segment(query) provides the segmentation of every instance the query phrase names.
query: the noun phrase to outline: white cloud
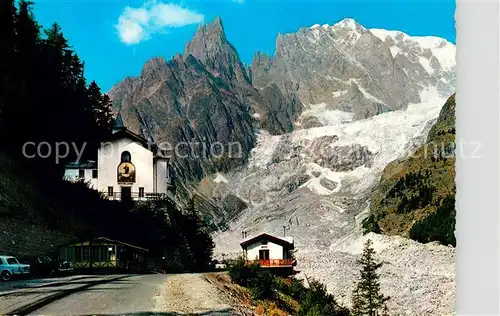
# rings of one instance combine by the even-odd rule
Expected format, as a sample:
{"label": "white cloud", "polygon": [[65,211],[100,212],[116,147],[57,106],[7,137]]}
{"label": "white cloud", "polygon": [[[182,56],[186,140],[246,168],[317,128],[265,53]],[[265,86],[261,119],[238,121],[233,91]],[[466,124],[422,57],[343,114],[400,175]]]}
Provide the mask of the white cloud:
{"label": "white cloud", "polygon": [[138,8],[126,7],[118,19],[116,26],[120,40],[127,45],[137,44],[150,38],[153,33],[165,32],[167,28],[181,27],[192,24],[203,22],[204,18],[203,14],[187,9],[175,4],[165,3],[156,1],[152,1]]}

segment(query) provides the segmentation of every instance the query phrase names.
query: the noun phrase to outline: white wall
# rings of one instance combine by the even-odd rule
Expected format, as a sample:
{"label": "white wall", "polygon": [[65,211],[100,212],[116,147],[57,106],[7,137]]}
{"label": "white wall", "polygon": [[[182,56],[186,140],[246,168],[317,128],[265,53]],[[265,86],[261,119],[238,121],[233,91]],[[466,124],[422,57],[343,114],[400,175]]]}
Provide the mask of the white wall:
{"label": "white wall", "polygon": [[259,250],[263,250],[268,249],[269,251],[269,259],[287,259],[283,257],[283,247],[270,241],[268,241],[267,245],[262,245],[260,240],[258,240],[246,246],[247,251],[246,252],[246,256],[247,260],[259,260]]}
{"label": "white wall", "polygon": [[168,173],[167,160],[165,159],[157,159],[156,161],[155,180],[157,193],[167,193],[167,187]]}
{"label": "white wall", "polygon": [[[89,186],[93,189],[97,190],[98,184],[98,179],[92,178],[92,170],[94,169],[83,169],[85,170],[84,177],[84,181],[89,183]],[[76,182],[76,181],[80,180],[79,175],[79,170],[81,169],[65,169],[64,179],[68,181]]]}
{"label": "white wall", "polygon": [[122,192],[117,181],[117,169],[121,159],[121,155],[124,150],[130,152],[131,158],[131,163],[135,166],[136,176],[136,182],[132,185],[131,192],[139,192],[139,187],[144,187],[144,193],[154,192],[153,177],[153,153],[138,143],[128,138],[122,138],[115,141],[98,149],[98,190],[107,194],[108,190],[108,186],[113,186],[113,192]]}

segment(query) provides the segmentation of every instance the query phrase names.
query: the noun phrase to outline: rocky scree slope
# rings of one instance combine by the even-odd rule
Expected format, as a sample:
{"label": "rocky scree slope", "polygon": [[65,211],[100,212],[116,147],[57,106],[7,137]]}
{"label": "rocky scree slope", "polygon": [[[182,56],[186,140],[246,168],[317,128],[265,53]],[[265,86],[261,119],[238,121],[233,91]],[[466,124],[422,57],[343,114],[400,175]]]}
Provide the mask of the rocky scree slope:
{"label": "rocky scree slope", "polygon": [[220,257],[237,256],[240,252],[239,242],[242,230],[251,235],[266,232],[281,236],[285,225],[287,235],[295,237],[299,275],[318,278],[345,304],[349,304],[351,291],[358,276],[358,268],[355,262],[361,252],[363,243],[368,237],[374,241],[378,257],[386,263],[381,271],[382,291],[392,297],[389,306],[393,315],[446,315],[452,313],[454,301],[454,248],[432,243],[424,245],[402,237],[373,234],[363,235],[362,221],[369,215],[372,188],[379,183],[381,175],[388,163],[411,154],[425,143],[427,135],[434,125],[442,107],[443,100],[437,97],[424,103],[412,104],[405,110],[393,111],[362,120],[348,121],[346,114],[333,110],[310,111],[306,115],[319,115],[318,119],[331,125],[300,130],[284,135],[259,134],[256,147],[251,151],[248,167],[208,177],[200,185],[206,195],[217,199],[225,195],[235,195],[248,204],[248,208],[242,212],[230,223],[227,231],[214,233],[216,255]]}

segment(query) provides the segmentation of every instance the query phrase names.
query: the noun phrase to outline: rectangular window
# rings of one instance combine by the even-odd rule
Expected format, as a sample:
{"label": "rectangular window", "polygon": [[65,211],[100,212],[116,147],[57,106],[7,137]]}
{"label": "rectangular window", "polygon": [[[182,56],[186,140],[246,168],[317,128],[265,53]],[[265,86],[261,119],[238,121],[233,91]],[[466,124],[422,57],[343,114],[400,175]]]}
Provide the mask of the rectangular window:
{"label": "rectangular window", "polygon": [[268,243],[267,239],[262,239],[261,244],[263,245],[267,245]]}
{"label": "rectangular window", "polygon": [[93,169],[92,172],[92,178],[96,179],[98,176],[98,170],[97,169]]}
{"label": "rectangular window", "polygon": [[108,188],[108,196],[113,196],[113,188],[114,187],[110,186]]}
{"label": "rectangular window", "polygon": [[144,197],[144,187],[140,187],[139,190],[139,197]]}
{"label": "rectangular window", "polygon": [[79,172],[79,178],[84,178],[85,176],[85,170],[84,169],[80,169]]}
{"label": "rectangular window", "polygon": [[74,247],[75,261],[77,262],[81,262],[82,260],[82,247],[78,246],[76,246]]}
{"label": "rectangular window", "polygon": [[86,262],[90,261],[90,247],[88,246],[83,246],[83,260],[81,261]]}

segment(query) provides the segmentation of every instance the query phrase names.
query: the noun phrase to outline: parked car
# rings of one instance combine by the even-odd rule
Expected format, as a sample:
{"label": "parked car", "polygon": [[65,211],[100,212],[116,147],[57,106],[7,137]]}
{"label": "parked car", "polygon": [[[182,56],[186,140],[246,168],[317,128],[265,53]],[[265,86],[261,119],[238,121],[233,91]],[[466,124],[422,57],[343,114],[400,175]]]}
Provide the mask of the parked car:
{"label": "parked car", "polygon": [[26,264],[19,263],[19,262],[15,257],[11,256],[1,255],[0,258],[0,280],[5,281],[11,280],[13,277],[20,276],[25,276],[30,275],[30,265]]}
{"label": "parked car", "polygon": [[228,266],[224,263],[216,263],[215,265],[215,269],[220,270],[228,268],[226,267]]}
{"label": "parked car", "polygon": [[214,270],[222,270],[227,268],[227,264],[224,263],[214,259],[210,263],[210,267]]}
{"label": "parked car", "polygon": [[70,262],[62,261],[58,261],[54,259],[48,255],[42,255],[36,256],[25,257],[20,260],[25,263],[30,265],[31,269],[31,275],[41,277],[48,276],[58,276],[66,274],[73,272],[73,268]]}

